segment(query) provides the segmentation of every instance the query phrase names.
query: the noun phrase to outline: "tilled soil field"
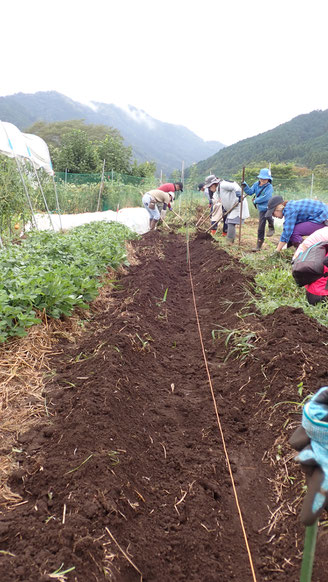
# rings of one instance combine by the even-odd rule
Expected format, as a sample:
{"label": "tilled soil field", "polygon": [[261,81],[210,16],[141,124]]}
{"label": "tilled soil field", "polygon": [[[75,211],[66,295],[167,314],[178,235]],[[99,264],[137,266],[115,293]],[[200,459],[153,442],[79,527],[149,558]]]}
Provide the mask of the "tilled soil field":
{"label": "tilled soil field", "polygon": [[[62,340],[51,361],[55,373],[45,392],[47,414],[36,429],[19,435],[16,455],[20,467],[12,476],[10,486],[24,499],[22,504],[0,515],[0,578],[1,582],[64,580],[71,581],[220,582],[253,580],[202,353],[191,290],[186,239],[178,235],[154,232],[133,243],[138,263],[127,270],[95,313],[84,334],[75,344]],[[281,308],[265,318],[257,314],[246,293],[253,280],[235,260],[212,242],[211,238],[204,234],[191,240],[189,250],[198,313],[207,360],[257,580],[298,582],[304,534],[299,518],[303,480],[286,441],[301,419],[300,407],[293,404],[327,383],[327,330],[308,318],[300,310]],[[320,527],[313,582],[325,582],[326,544],[325,527]],[[211,332],[220,326],[232,332],[219,335]],[[298,395],[298,386],[304,386],[302,398]]]}

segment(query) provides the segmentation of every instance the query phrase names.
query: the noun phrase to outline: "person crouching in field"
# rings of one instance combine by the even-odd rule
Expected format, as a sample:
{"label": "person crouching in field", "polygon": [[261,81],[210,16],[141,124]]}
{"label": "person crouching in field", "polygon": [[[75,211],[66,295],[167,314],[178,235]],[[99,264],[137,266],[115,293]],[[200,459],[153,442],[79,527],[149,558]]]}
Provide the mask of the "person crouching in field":
{"label": "person crouching in field", "polygon": [[[174,199],[174,192],[164,192],[158,189],[154,189],[147,192],[143,195],[142,200],[143,205],[148,212],[150,221],[149,226],[150,230],[155,229],[157,224],[160,219],[162,213],[162,218],[164,218],[163,213],[166,212],[167,207],[171,207],[171,203]],[[158,208],[158,204],[162,204],[163,206],[161,213]]]}
{"label": "person crouching in field", "polygon": [[274,235],[274,222],[272,216],[267,218],[266,217],[266,212],[268,208],[268,202],[272,197],[273,193],[272,178],[270,170],[266,168],[262,168],[257,176],[258,180],[250,188],[246,182],[242,182],[245,194],[253,196],[252,200],[255,207],[259,213],[258,238],[256,248],[252,249],[255,252],[260,251],[264,241],[266,221],[268,221],[269,227],[267,235],[268,237]]}
{"label": "person crouching in field", "polygon": [[[328,281],[328,227],[324,227],[316,231],[312,234],[304,239],[304,240],[298,247],[293,256],[292,264],[299,255],[304,253],[304,263],[306,263],[308,255],[307,250],[313,245],[318,245],[318,243],[327,243],[326,247],[327,251],[323,259],[322,266],[322,276],[320,276],[314,281],[305,285],[306,295],[307,300],[310,305],[315,305],[318,303],[328,301],[328,287],[327,289]],[[312,262],[310,266],[312,273],[313,267]],[[311,261],[310,256],[308,261]]]}
{"label": "person crouching in field", "polygon": [[268,203],[268,209],[265,215],[267,218],[274,217],[284,219],[282,235],[276,248],[276,252],[281,252],[286,243],[288,248],[292,246],[297,247],[303,242],[303,237],[310,235],[314,232],[324,227],[328,224],[328,205],[318,200],[307,199],[284,201],[281,196],[273,196]]}

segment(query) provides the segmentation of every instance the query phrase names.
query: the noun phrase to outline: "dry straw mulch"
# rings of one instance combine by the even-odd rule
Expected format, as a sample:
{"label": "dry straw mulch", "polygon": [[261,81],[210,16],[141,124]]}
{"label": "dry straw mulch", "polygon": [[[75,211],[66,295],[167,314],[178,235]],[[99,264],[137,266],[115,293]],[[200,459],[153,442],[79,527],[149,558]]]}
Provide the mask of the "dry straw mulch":
{"label": "dry straw mulch", "polygon": [[66,320],[50,320],[43,315],[43,323],[32,327],[25,338],[15,338],[0,347],[0,435],[1,439],[0,458],[0,505],[7,507],[20,502],[19,496],[11,491],[8,485],[8,478],[17,467],[13,453],[17,452],[17,437],[22,433],[34,427],[49,414],[44,393],[44,388],[52,373],[49,363],[49,357],[56,354],[56,341],[63,336],[72,341],[82,332],[78,314]]}

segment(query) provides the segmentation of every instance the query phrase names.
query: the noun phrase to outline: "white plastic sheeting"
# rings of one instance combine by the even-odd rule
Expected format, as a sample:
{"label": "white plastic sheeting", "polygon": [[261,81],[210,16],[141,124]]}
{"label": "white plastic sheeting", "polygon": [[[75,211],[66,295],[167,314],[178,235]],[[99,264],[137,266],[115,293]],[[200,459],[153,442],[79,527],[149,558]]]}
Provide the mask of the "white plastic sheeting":
{"label": "white plastic sheeting", "polygon": [[[110,210],[101,212],[77,214],[66,214],[61,215],[61,221],[63,230],[67,230],[81,225],[96,221],[117,222],[122,223],[138,234],[143,234],[149,231],[149,213],[143,208],[135,207],[137,208],[125,208],[115,212]],[[45,214],[36,214],[36,219],[39,230],[52,230],[49,220],[49,217]],[[52,214],[51,216],[55,231],[60,231],[61,228],[58,214]],[[31,228],[31,225],[28,225],[27,229]]]}
{"label": "white plastic sheeting", "polygon": [[27,146],[22,133],[16,126],[8,122],[4,122],[0,121],[0,151],[4,154],[9,157],[13,157],[17,156],[25,158],[29,157]]}
{"label": "white plastic sheeting", "polygon": [[24,133],[21,133],[29,150],[30,154],[35,166],[37,169],[42,168],[50,175],[54,175],[54,173],[47,144],[43,139],[36,135]]}
{"label": "white plastic sheeting", "polygon": [[53,175],[54,173],[52,167],[49,151],[46,142],[41,138],[32,134],[24,134],[14,125],[12,123],[0,121],[0,152],[9,157],[17,157],[30,160],[35,166],[38,169],[42,167],[47,173]]}

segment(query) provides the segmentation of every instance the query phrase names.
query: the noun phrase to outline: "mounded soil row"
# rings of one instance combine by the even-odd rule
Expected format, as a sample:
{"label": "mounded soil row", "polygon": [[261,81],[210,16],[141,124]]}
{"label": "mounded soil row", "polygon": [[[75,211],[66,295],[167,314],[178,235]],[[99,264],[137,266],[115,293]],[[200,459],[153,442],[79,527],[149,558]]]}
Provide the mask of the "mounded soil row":
{"label": "mounded soil row", "polygon": [[[62,339],[51,362],[56,373],[48,383],[45,392],[48,413],[35,430],[20,434],[16,456],[20,468],[12,475],[11,486],[25,502],[0,516],[0,581],[50,582],[49,574],[75,567],[72,571],[56,579],[83,582],[177,581],[227,582],[253,579],[214,409],[199,338],[188,271],[186,239],[178,235],[154,232],[133,243],[138,262],[121,275],[87,326],[87,332],[73,344]],[[303,397],[327,383],[327,330],[305,316],[301,309],[281,308],[264,318],[248,302],[252,276],[205,234],[190,240],[190,258],[200,324],[217,404],[258,581],[298,581],[304,534],[298,516],[302,497],[302,475],[286,442],[300,420],[300,408],[290,403],[301,400],[296,386],[304,385]],[[323,526],[319,533],[313,581],[325,581],[325,534]],[[217,336],[218,325],[232,332]]]}

